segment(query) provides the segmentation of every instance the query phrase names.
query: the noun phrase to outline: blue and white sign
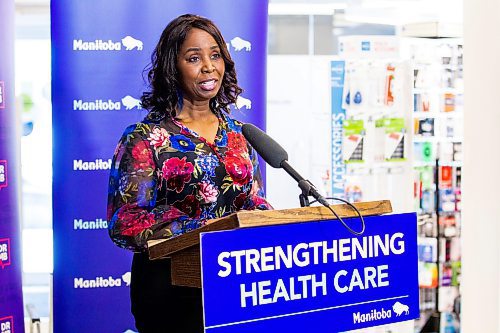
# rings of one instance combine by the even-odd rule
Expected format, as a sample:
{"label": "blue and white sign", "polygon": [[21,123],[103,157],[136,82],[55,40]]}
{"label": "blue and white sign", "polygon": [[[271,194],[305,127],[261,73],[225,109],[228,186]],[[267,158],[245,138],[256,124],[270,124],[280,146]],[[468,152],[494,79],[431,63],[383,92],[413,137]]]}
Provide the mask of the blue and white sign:
{"label": "blue and white sign", "polygon": [[[239,229],[201,234],[201,256],[205,328],[208,333],[295,332],[310,332],[313,326],[316,333],[330,333],[364,328],[419,318],[418,265],[417,256],[416,213],[366,217],[366,232],[361,236],[353,236],[336,220]],[[352,224],[358,223],[359,219],[351,219],[346,222]]]}
{"label": "blue and white sign", "polygon": [[342,146],[343,138],[343,123],[346,117],[346,112],[343,108],[343,95],[345,72],[345,61],[331,61],[331,118],[332,158],[332,197],[345,198],[345,183],[346,167],[344,162]]}
{"label": "blue and white sign", "polygon": [[19,191],[21,182],[21,170],[19,162],[19,152],[18,113],[15,109],[15,98],[14,89],[15,85],[14,66],[14,46],[15,28],[14,24],[15,10],[14,0],[1,0],[0,5],[0,333],[24,333],[23,299],[22,288],[21,235]]}
{"label": "blue and white sign", "polygon": [[[232,109],[234,118],[265,128],[265,79],[267,23],[267,1],[241,0],[145,0],[141,1],[133,0],[51,0],[53,143],[54,295],[54,333],[100,332],[113,333],[134,332],[134,322],[130,309],[130,275],[131,253],[114,246],[108,235],[106,213],[107,192],[111,159],[118,141],[127,126],[142,120],[147,110],[141,109],[140,96],[147,88],[142,73],[146,66],[165,26],[178,15],[189,13],[201,15],[212,19],[220,29],[228,45],[238,73],[238,83],[245,90]],[[4,157],[0,153],[0,167]],[[9,161],[9,174],[13,164]]]}

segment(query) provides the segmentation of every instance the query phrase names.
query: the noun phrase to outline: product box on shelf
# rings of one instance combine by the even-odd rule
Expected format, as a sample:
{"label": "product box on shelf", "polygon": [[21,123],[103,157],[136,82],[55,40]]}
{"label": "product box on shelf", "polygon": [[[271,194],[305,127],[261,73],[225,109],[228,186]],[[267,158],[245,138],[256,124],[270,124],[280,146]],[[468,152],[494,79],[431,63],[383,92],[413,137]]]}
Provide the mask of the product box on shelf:
{"label": "product box on shelf", "polygon": [[422,288],[436,288],[438,285],[438,270],[437,263],[423,262],[419,262],[419,286]]}
{"label": "product box on shelf", "polygon": [[441,212],[454,212],[456,208],[455,195],[454,190],[450,188],[446,188],[444,189],[440,189],[439,192],[439,204],[438,211]]}
{"label": "product box on shelf", "polygon": [[342,147],[344,159],[345,163],[354,162],[364,162],[364,141],[366,132],[364,126],[364,120],[345,120],[343,126],[344,126],[344,130],[343,147]]}
{"label": "product box on shelf", "polygon": [[437,260],[437,240],[436,238],[428,237],[419,237],[417,242],[418,244],[418,257],[419,261],[426,262],[436,262]]}
{"label": "product box on shelf", "polygon": [[377,135],[384,137],[384,159],[387,161],[403,160],[406,158],[405,143],[405,137],[406,133],[405,120],[402,118],[386,118],[377,120],[375,125],[377,133]]}

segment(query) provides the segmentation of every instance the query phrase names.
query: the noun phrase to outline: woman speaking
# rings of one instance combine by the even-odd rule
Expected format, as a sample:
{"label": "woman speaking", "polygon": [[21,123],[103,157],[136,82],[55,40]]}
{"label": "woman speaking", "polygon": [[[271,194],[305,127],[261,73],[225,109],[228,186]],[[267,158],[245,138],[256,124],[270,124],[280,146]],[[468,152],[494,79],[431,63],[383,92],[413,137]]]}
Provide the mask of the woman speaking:
{"label": "woman speaking", "polygon": [[110,237],[119,246],[135,252],[132,265],[131,296],[132,310],[139,332],[203,332],[201,289],[172,286],[170,278],[170,259],[148,261],[147,240],[173,237],[200,227],[208,220],[225,216],[239,210],[272,209],[263,196],[261,177],[256,154],[241,133],[242,124],[229,116],[229,105],[234,103],[242,90],[237,83],[235,67],[219,29],[208,19],[194,15],[183,15],[171,21],[164,30],[154,51],[148,74],[150,90],[142,95],[142,106],[150,111],[144,120],[126,129],[115,151],[109,183],[108,216]]}

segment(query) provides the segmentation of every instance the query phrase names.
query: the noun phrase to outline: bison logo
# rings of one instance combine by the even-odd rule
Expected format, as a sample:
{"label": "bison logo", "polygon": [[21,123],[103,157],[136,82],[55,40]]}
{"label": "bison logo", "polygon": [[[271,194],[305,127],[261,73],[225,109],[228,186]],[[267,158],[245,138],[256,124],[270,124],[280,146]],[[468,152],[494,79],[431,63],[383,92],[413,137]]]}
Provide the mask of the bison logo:
{"label": "bison logo", "polygon": [[140,109],[142,108],[140,100],[133,97],[129,95],[128,95],[123,98],[122,99],[122,104],[125,106],[126,110],[129,110],[135,107],[138,109]]}
{"label": "bison logo", "polygon": [[142,50],[143,48],[143,42],[130,36],[125,36],[121,41],[126,50],[132,50],[135,48],[138,50]]}
{"label": "bison logo", "polygon": [[409,314],[409,308],[408,306],[403,304],[399,302],[397,302],[392,306],[393,310],[396,314],[396,318],[397,317],[404,313],[407,315]]}
{"label": "bison logo", "polygon": [[122,280],[125,282],[126,286],[130,286],[131,280],[131,272],[126,272],[126,273],[122,275]]}
{"label": "bison logo", "polygon": [[235,37],[230,41],[231,47],[232,45],[235,50],[236,51],[240,51],[243,49],[245,49],[245,51],[250,51],[251,49],[251,43],[239,37]]}
{"label": "bison logo", "polygon": [[250,99],[245,98],[241,96],[238,96],[235,104],[237,109],[240,109],[244,107],[247,109],[251,109],[252,105],[252,103]]}

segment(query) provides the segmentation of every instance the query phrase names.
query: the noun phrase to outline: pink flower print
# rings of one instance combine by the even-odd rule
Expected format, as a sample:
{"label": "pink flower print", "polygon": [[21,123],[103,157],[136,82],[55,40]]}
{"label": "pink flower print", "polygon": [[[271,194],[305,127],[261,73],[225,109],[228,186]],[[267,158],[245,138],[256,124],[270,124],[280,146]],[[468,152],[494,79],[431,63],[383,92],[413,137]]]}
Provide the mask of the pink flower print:
{"label": "pink flower print", "polygon": [[178,209],[174,207],[170,207],[169,210],[165,211],[162,216],[162,218],[163,222],[170,221],[172,221],[184,215],[186,215]]}
{"label": "pink flower print", "polygon": [[271,210],[272,209],[273,209],[271,205],[263,198],[259,196],[254,196],[252,202],[253,200],[253,205],[257,206],[264,207]]}
{"label": "pink flower print", "polygon": [[184,187],[184,184],[187,183],[191,180],[191,176],[194,170],[194,167],[192,163],[186,161],[186,156],[181,159],[174,157],[164,161],[162,169],[163,178],[166,179],[167,189],[171,190],[175,190],[177,193],[181,193]]}
{"label": "pink flower print", "polygon": [[118,214],[118,219],[120,220],[120,224],[119,228],[122,235],[127,236],[135,236],[154,225],[155,223],[155,218],[154,214],[141,209],[135,205],[131,204],[125,204],[121,209]]}
{"label": "pink flower print", "polygon": [[253,175],[253,166],[250,160],[243,155],[247,154],[236,152],[229,152],[229,150],[226,154],[224,163],[227,172],[233,180],[234,184],[241,186],[246,184],[252,179]]}
{"label": "pink flower print", "polygon": [[169,136],[167,131],[163,128],[158,127],[154,127],[151,132],[148,139],[149,140],[151,145],[152,145],[156,148],[166,146],[169,142]]}
{"label": "pink flower print", "polygon": [[132,148],[133,165],[135,169],[140,169],[144,170],[153,167],[153,163],[152,154],[146,141],[140,141]]}
{"label": "pink flower print", "polygon": [[216,187],[214,185],[207,182],[202,182],[199,187],[199,191],[198,193],[200,198],[203,203],[210,203],[215,202],[217,201],[218,191]]}

